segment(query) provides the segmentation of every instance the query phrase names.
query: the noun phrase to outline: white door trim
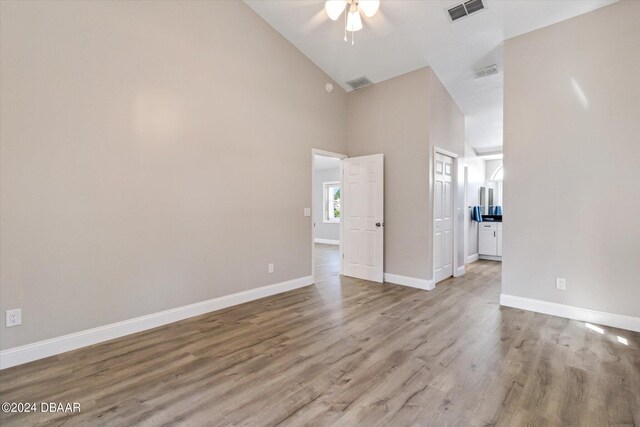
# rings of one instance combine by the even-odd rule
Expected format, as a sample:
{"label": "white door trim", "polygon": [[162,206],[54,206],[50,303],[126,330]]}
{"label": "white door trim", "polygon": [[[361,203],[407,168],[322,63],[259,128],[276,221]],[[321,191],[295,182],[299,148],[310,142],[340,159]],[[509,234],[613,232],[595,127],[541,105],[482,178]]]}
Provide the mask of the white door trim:
{"label": "white door trim", "polygon": [[433,290],[435,286],[432,280],[428,280],[410,277],[388,273],[384,273],[384,283],[390,283],[395,284],[426,290]]}
{"label": "white door trim", "polygon": [[432,239],[431,243],[432,263],[432,276],[431,281],[435,284],[435,224],[435,174],[434,161],[437,153],[453,158],[453,218],[454,218],[452,226],[453,230],[453,242],[452,246],[453,254],[453,276],[455,277],[464,274],[464,270],[458,272],[457,252],[458,246],[458,219],[459,215],[458,208],[458,178],[459,158],[458,154],[446,150],[438,147],[434,146],[430,160],[430,181],[431,199],[432,221]]}
{"label": "white door trim", "polygon": [[[313,283],[315,283],[315,231],[316,227],[314,225],[314,197],[313,197],[315,186],[315,157],[316,155],[340,159],[340,161],[349,157],[345,154],[337,153],[319,149],[312,148],[311,153],[311,222],[311,275]],[[339,229],[339,234],[340,238],[339,245],[339,262],[340,264],[339,269],[341,275],[342,271],[343,248],[342,245],[343,222],[340,220]],[[339,175],[340,187],[341,189],[343,184],[342,171],[343,165],[341,161]]]}
{"label": "white door trim", "polygon": [[469,241],[468,243],[469,238],[468,234],[469,228],[469,222],[470,218],[468,204],[468,179],[469,165],[467,164],[462,165],[463,171],[463,204],[462,208],[463,218],[463,240],[464,244],[463,249],[463,254],[465,262],[462,264],[464,265],[469,257]]}

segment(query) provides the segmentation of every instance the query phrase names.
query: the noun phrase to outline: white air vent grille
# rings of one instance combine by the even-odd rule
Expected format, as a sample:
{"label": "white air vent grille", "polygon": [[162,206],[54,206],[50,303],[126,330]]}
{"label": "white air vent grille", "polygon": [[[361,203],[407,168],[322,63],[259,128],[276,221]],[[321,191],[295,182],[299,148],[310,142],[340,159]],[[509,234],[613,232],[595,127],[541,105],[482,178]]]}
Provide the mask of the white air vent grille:
{"label": "white air vent grille", "polygon": [[474,71],[474,75],[476,79],[496,74],[498,73],[498,68],[496,64],[491,65]]}
{"label": "white air vent grille", "polygon": [[470,0],[466,2],[465,1],[464,5],[469,15],[484,9],[484,6],[482,0]]}
{"label": "white air vent grille", "polygon": [[366,77],[364,76],[357,78],[346,82],[346,84],[350,86],[353,90],[359,89],[366,86],[367,86],[373,83]]}
{"label": "white air vent grille", "polygon": [[452,21],[459,19],[468,15],[466,10],[463,4],[454,7],[448,10],[448,12]]}
{"label": "white air vent grille", "polygon": [[470,0],[463,3],[448,9],[447,11],[451,21],[455,21],[485,9],[485,7],[482,0]]}

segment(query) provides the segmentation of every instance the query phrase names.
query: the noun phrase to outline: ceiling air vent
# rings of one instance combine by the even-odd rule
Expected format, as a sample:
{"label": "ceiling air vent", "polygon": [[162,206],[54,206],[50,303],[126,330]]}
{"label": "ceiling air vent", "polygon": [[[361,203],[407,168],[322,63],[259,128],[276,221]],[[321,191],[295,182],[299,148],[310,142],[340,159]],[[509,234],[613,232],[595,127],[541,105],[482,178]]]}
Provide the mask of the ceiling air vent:
{"label": "ceiling air vent", "polygon": [[452,21],[455,21],[462,18],[485,9],[485,7],[482,0],[470,0],[463,3],[453,7],[447,10],[449,16]]}
{"label": "ceiling air vent", "polygon": [[467,16],[467,13],[465,8],[463,4],[454,7],[450,9],[448,9],[448,12],[452,21],[454,21],[463,17]]}
{"label": "ceiling air vent", "polygon": [[366,86],[367,86],[373,83],[366,77],[364,76],[357,78],[346,82],[346,84],[350,86],[353,90],[359,89]]}
{"label": "ceiling air vent", "polygon": [[469,15],[484,9],[484,6],[482,0],[471,0],[466,2],[465,1],[464,5]]}
{"label": "ceiling air vent", "polygon": [[474,71],[474,75],[476,79],[489,76],[498,73],[498,68],[496,64],[491,65]]}

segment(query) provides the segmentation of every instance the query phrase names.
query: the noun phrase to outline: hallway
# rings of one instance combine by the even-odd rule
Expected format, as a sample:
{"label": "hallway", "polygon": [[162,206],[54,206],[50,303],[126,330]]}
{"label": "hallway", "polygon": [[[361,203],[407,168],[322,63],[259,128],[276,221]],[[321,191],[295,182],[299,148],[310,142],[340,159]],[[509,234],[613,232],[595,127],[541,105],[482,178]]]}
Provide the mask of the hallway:
{"label": "hallway", "polygon": [[339,261],[340,254],[339,245],[323,244],[315,243],[314,264],[314,270],[316,282],[333,281],[339,283],[340,268]]}

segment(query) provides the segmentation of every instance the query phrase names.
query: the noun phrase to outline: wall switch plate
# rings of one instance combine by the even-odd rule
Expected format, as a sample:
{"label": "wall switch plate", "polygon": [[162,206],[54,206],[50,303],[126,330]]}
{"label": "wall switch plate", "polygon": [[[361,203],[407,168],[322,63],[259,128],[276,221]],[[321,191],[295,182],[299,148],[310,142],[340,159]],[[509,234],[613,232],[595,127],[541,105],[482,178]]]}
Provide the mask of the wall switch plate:
{"label": "wall switch plate", "polygon": [[556,288],[559,290],[566,290],[566,279],[564,278],[556,278]]}
{"label": "wall switch plate", "polygon": [[311,215],[311,209],[309,208],[304,208],[304,216],[306,217],[310,217]]}
{"label": "wall switch plate", "polygon": [[21,325],[21,309],[14,309],[12,310],[7,310],[6,313],[6,327],[11,327]]}
{"label": "wall switch plate", "polygon": [[274,265],[273,263],[269,263],[268,266],[268,273],[273,273],[274,271]]}

